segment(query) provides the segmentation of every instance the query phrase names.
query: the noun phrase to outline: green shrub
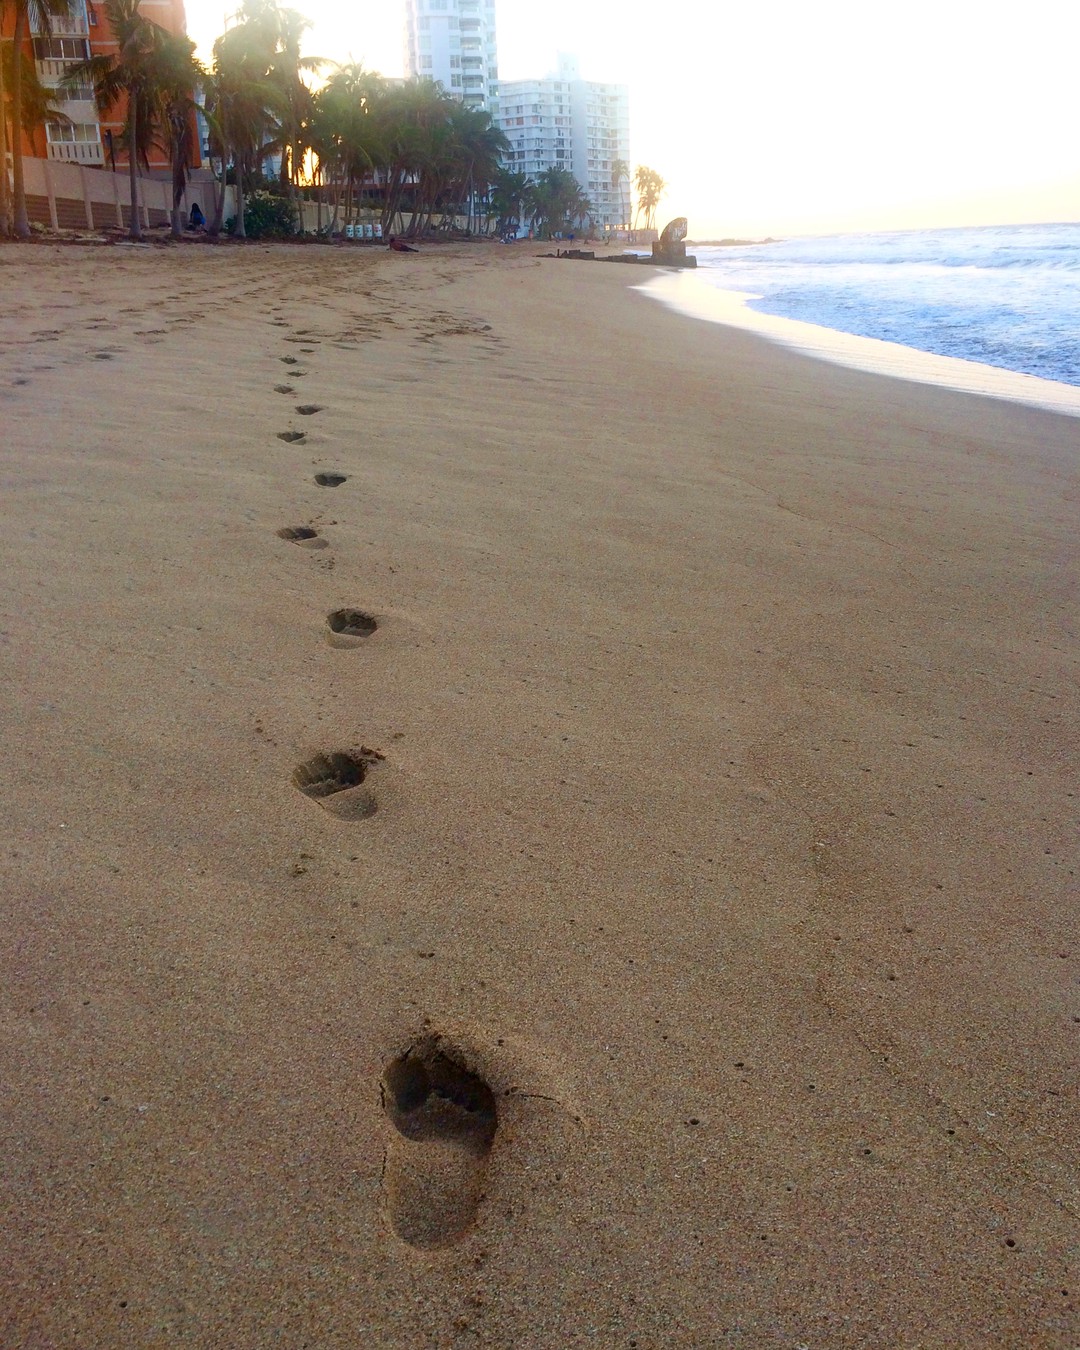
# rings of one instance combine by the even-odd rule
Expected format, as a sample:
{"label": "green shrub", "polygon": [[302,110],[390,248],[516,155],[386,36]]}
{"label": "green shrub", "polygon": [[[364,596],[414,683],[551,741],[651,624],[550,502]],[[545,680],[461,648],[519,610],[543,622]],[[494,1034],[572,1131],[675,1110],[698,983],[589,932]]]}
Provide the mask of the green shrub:
{"label": "green shrub", "polygon": [[[245,196],[244,222],[247,238],[279,238],[294,235],[297,229],[297,218],[293,203],[286,198],[261,190],[257,190]],[[226,222],[227,232],[234,233],[235,217]]]}

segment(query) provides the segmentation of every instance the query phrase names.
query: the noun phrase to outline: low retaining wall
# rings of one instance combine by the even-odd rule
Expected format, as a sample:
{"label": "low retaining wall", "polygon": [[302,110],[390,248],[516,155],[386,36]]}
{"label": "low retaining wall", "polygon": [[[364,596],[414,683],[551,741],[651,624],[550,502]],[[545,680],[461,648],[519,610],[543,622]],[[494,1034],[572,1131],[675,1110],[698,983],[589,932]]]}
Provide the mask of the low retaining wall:
{"label": "low retaining wall", "polygon": [[[130,184],[126,170],[117,172],[73,163],[25,157],[23,161],[28,216],[31,220],[56,229],[85,229],[130,228]],[[144,228],[169,224],[172,194],[171,181],[140,176],[138,180],[140,219]],[[208,218],[212,213],[214,184],[206,180],[190,182],[181,201],[185,219],[196,201]],[[234,189],[226,188],[226,216],[235,213],[232,198]]]}

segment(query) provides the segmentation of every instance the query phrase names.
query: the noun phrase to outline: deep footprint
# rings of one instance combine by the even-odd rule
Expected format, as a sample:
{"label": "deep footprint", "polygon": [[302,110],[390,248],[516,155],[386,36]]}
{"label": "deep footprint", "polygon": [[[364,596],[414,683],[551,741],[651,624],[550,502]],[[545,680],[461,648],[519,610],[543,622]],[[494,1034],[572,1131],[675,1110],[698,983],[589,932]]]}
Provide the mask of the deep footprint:
{"label": "deep footprint", "polygon": [[362,787],[370,769],[385,758],[381,752],[363,746],[357,751],[336,751],[318,755],[298,766],[292,774],[293,784],[305,795],[319,802],[324,808],[343,819],[362,819],[375,813],[377,805],[370,791]]}
{"label": "deep footprint", "polygon": [[289,365],[294,365],[298,364],[298,358],[294,356],[283,356],[278,359],[283,363]]}
{"label": "deep footprint", "polygon": [[322,548],[327,547],[328,541],[321,537],[314,528],[307,526],[298,526],[296,527],[282,527],[276,532],[279,538],[310,548]]}
{"label": "deep footprint", "polygon": [[319,472],[314,476],[314,480],[318,485],[331,488],[339,486],[347,481],[347,476],[336,472]]}
{"label": "deep footprint", "polygon": [[294,430],[289,430],[277,433],[277,437],[287,443],[295,443],[305,440],[305,433]]}
{"label": "deep footprint", "polygon": [[294,386],[283,384],[278,384],[274,386],[274,391],[280,394],[285,395],[291,394],[295,392]]}
{"label": "deep footprint", "polygon": [[387,1065],[381,1087],[384,1111],[397,1132],[388,1147],[384,1177],[388,1213],[396,1234],[409,1244],[423,1249],[443,1246],[458,1240],[474,1225],[481,1200],[484,1177],[498,1122],[495,1096],[488,1085],[444,1050],[437,1039],[430,1037]]}
{"label": "deep footprint", "polygon": [[333,633],[349,637],[366,637],[375,632],[378,626],[376,619],[363,611],[345,608],[331,612],[327,617],[327,624]]}
{"label": "deep footprint", "polygon": [[299,415],[306,416],[311,416],[323,410],[322,405],[310,404],[298,405],[295,410]]}

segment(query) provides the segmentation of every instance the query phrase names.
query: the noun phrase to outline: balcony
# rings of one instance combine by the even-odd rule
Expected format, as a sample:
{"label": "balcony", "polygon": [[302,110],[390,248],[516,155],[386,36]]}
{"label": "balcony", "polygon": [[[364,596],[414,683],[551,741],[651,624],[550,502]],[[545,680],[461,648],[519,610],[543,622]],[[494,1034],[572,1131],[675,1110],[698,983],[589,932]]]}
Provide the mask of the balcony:
{"label": "balcony", "polygon": [[47,86],[49,97],[52,103],[73,123],[97,123],[99,115],[92,88],[88,86],[74,86],[70,89],[51,86]]}
{"label": "balcony", "polygon": [[85,164],[100,165],[104,163],[104,154],[102,144],[98,143],[83,142],[85,143],[49,143],[48,148],[48,159],[56,161],[73,162]]}
{"label": "balcony", "polygon": [[[50,25],[51,34],[56,37],[72,36],[77,37],[88,37],[90,28],[84,4],[72,3],[72,14],[57,14],[52,17]],[[30,29],[32,38],[44,36],[44,31],[40,25],[31,22]]]}

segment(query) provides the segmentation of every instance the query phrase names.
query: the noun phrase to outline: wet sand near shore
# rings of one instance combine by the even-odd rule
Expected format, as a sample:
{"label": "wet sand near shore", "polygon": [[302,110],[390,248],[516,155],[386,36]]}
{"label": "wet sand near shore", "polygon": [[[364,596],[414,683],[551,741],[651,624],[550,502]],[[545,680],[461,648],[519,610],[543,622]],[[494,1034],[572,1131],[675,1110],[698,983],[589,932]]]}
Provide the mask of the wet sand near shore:
{"label": "wet sand near shore", "polygon": [[6,757],[2,988],[4,1158],[0,1343],[13,1346],[688,1347],[1075,1346],[1077,1335],[1077,692],[1078,422],[1038,410],[832,367],[743,333],[673,315],[631,289],[646,271],[537,258],[542,246],[433,248],[408,256],[328,248],[0,248],[0,507],[6,583],[0,629]]}

